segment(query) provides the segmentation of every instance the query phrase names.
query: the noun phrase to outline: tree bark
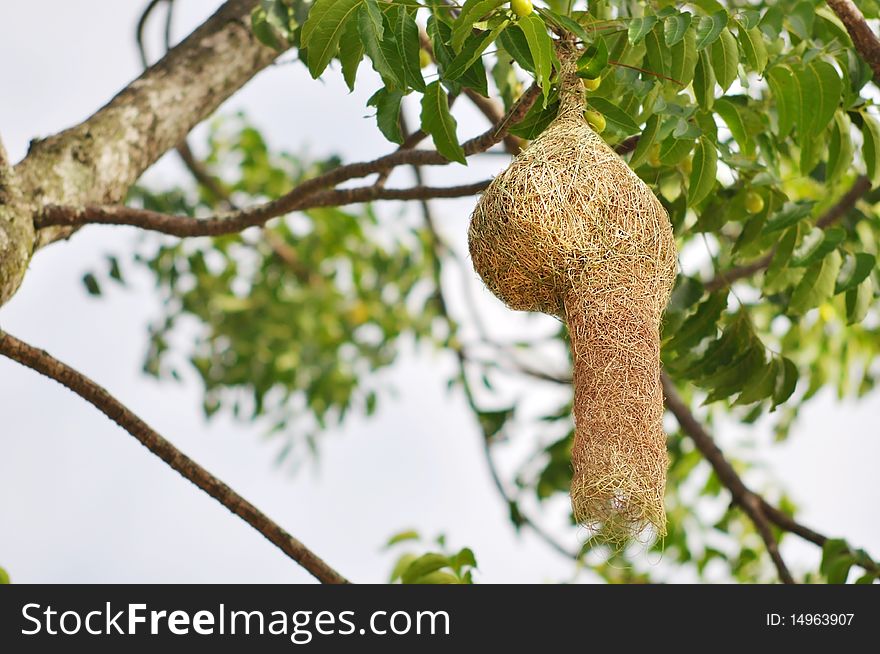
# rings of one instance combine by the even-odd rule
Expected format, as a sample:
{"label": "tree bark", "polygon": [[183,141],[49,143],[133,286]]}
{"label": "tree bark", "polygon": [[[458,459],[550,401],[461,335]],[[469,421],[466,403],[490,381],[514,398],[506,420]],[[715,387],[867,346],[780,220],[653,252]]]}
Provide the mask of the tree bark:
{"label": "tree bark", "polygon": [[85,122],[43,140],[33,142],[27,156],[14,169],[0,164],[0,196],[0,306],[17,291],[35,249],[69,235],[72,229],[55,227],[34,232],[33,217],[47,204],[77,205],[119,203],[142,173],[262,69],[271,64],[279,53],[257,42],[249,26],[249,13],[259,0],[229,0],[210,18]]}

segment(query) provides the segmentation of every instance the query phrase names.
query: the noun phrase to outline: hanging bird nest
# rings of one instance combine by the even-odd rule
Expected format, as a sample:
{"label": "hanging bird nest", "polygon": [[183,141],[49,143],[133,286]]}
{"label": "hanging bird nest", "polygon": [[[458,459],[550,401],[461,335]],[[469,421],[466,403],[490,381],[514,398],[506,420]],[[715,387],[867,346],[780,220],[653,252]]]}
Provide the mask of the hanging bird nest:
{"label": "hanging bird nest", "polygon": [[543,312],[561,317],[568,324],[573,362],[575,436],[572,453],[573,477],[570,496],[575,519],[610,541],[625,541],[651,526],[661,535],[665,533],[664,492],[668,460],[662,423],[663,397],[660,379],[659,327],[676,275],[676,252],[671,226],[664,208],[646,185],[591,128],[584,118],[584,87],[576,72],[577,55],[572,46],[560,45],[560,107],[556,119],[493,180],[474,209],[469,231],[469,245],[474,267],[490,290],[512,309]]}

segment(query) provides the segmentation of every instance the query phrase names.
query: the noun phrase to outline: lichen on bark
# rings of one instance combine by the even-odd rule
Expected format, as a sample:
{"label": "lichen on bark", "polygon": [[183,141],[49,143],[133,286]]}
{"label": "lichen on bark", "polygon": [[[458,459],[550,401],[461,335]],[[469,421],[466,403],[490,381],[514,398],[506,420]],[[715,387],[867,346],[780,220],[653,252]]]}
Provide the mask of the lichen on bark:
{"label": "lichen on bark", "polygon": [[16,292],[35,248],[69,236],[72,229],[54,227],[35,232],[32,219],[47,205],[113,204],[122,201],[131,185],[162,155],[183,140],[186,135],[279,54],[256,40],[249,26],[249,15],[258,0],[230,0],[203,24],[86,121],[43,140],[35,140],[25,158],[13,168],[3,154],[5,173],[0,173],[0,306]]}

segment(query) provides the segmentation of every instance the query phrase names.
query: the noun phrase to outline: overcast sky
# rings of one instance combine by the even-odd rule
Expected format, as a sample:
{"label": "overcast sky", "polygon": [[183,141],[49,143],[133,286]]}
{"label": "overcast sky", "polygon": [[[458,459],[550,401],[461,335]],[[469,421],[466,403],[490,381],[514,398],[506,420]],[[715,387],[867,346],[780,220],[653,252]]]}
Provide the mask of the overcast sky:
{"label": "overcast sky", "polygon": [[[376,418],[355,420],[322,438],[320,461],[292,475],[273,465],[278,443],[262,439],[264,426],[201,419],[199,386],[191,377],[183,384],[159,383],[140,374],[148,323],[159,310],[148,276],[137,276],[129,289],[112,288],[100,299],[87,297],[80,280],[87,268],[99,267],[105,254],[130,252],[137,234],[129,229],[95,226],[36,254],[19,294],[0,311],[0,325],[13,334],[48,351],[98,381],[173,442],[245,496],[353,581],[384,581],[394,558],[381,545],[393,532],[414,527],[431,536],[445,531],[453,546],[471,545],[480,561],[480,582],[551,581],[571,578],[572,566],[527,532],[516,535],[493,488],[482,456],[479,434],[460,394],[445,391],[452,359],[427,351],[409,351],[383,379],[398,390],[396,398],[384,397]],[[0,366],[0,563],[19,582],[298,582],[312,579],[248,526],[177,475],[89,405],[51,381],[4,359]],[[139,73],[133,33],[142,0],[49,0],[2,4],[0,22],[0,132],[13,161],[24,157],[30,138],[49,135],[87,117]],[[803,521],[831,536],[845,535],[855,544],[880,553],[880,486],[876,481],[880,447],[877,417],[880,401],[838,404],[823,395],[801,416],[788,443],[772,446],[765,431],[724,424],[717,435],[729,451],[768,462],[754,478],[778,482],[801,504]],[[389,150],[363,105],[377,84],[367,82],[349,96],[338,73],[314,83],[299,63],[268,69],[220,110],[223,115],[242,109],[266,134],[272,146],[320,156],[338,152],[347,160],[372,158]],[[444,234],[461,249],[472,200],[437,204]],[[456,165],[428,178],[429,182],[473,181],[498,172],[504,160],[490,156],[466,168]],[[215,0],[177,0],[176,36],[185,35],[221,4]],[[470,278],[492,323],[501,323],[507,335],[548,325],[512,317]],[[816,567],[819,553],[815,547],[789,539],[784,550],[798,571]],[[187,182],[186,175],[172,157],[166,157],[147,176],[156,185]],[[466,135],[485,130],[482,117],[458,102],[460,132]],[[506,470],[529,448],[520,445],[498,453]],[[553,530],[573,549],[583,535],[559,526]],[[561,526],[559,505],[539,519]],[[535,388],[528,399],[545,397]]]}

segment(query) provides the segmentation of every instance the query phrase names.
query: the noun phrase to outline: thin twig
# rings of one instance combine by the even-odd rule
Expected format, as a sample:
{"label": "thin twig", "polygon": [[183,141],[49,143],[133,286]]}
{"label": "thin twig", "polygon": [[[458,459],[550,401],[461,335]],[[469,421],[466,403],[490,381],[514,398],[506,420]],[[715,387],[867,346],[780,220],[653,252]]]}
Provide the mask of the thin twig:
{"label": "thin twig", "polygon": [[[179,237],[212,236],[237,233],[251,227],[264,225],[267,221],[275,217],[274,212],[243,211],[232,214],[227,218],[218,217],[203,219],[117,205],[111,206],[62,207],[52,206],[45,207],[39,221],[40,228],[50,225],[79,226],[89,224],[126,225]],[[474,195],[487,187],[491,180],[482,180],[471,184],[451,187],[431,187],[421,186],[399,189],[391,189],[373,185],[355,188],[320,191],[305,197],[295,203],[286,205],[286,212],[329,206],[339,206],[376,200],[407,200],[433,198],[453,198]]]}
{"label": "thin twig", "polygon": [[674,83],[683,87],[684,83],[678,80],[650,70],[627,64],[614,60],[609,60],[608,63],[614,65],[626,68],[657,77]]}
{"label": "thin twig", "polygon": [[257,508],[196,462],[184,454],[149,426],[102,387],[82,374],[43,351],[29,345],[5,332],[0,331],[0,354],[36,371],[66,387],[87,401],[133,436],[143,445],[172,468],[245,521],[322,583],[348,583],[348,581],[301,542],[292,536]]}

